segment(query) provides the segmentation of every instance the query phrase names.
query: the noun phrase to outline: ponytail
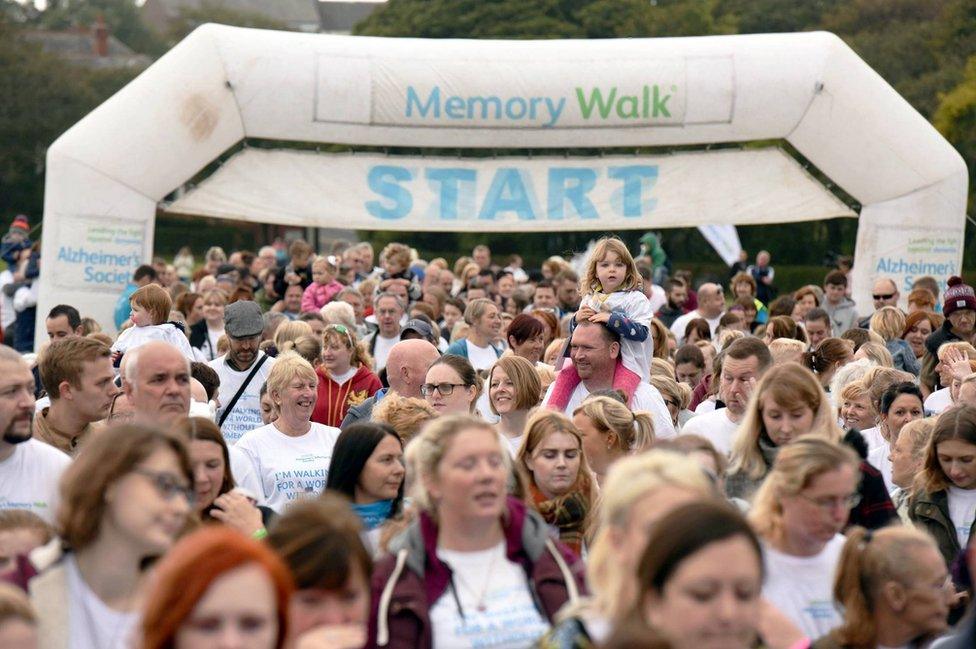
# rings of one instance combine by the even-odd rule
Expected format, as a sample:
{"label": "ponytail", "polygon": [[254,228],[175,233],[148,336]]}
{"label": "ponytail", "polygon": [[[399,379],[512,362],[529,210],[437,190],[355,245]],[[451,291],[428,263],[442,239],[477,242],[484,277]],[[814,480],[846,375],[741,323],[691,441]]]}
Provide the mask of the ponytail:
{"label": "ponytail", "polygon": [[632,452],[639,453],[649,449],[655,441],[655,434],[652,417],[650,412],[634,412],[634,426],[635,430],[630,442],[629,447]]}

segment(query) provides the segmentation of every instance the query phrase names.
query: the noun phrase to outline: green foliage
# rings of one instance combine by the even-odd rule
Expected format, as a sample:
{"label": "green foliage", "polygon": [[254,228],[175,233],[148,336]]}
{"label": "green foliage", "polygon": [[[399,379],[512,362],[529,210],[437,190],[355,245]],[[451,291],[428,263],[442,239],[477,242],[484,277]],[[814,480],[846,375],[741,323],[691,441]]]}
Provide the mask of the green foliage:
{"label": "green foliage", "polygon": [[22,40],[17,27],[0,21],[0,95],[4,98],[0,105],[0,185],[0,213],[5,220],[11,212],[25,212],[38,219],[43,200],[43,174],[46,149],[59,135],[131,79],[134,73],[127,71],[92,71],[67,67],[62,61],[41,51],[39,46]]}

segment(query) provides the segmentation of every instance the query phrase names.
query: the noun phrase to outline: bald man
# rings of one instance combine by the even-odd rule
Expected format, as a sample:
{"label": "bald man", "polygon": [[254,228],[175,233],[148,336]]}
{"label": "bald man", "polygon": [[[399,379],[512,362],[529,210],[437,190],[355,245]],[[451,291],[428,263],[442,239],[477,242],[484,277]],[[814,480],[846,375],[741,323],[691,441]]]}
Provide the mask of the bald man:
{"label": "bald man", "polygon": [[684,344],[685,330],[690,321],[697,318],[703,318],[707,321],[714,336],[720,320],[725,311],[725,299],[721,285],[713,283],[705,283],[698,288],[698,308],[677,318],[671,325],[671,331],[676,336],[678,346]]}
{"label": "bald man", "polygon": [[422,339],[408,339],[396,343],[390,350],[386,366],[388,388],[382,388],[376,394],[359,405],[350,407],[341,425],[343,429],[350,424],[371,419],[373,408],[390,390],[404,397],[421,398],[420,388],[424,382],[427,369],[440,355],[439,350],[427,341]]}
{"label": "bald man", "polygon": [[151,341],[129,352],[125,370],[124,392],[134,411],[134,420],[147,425],[167,427],[188,415],[191,397],[191,382],[190,363],[176,347],[161,341]]}

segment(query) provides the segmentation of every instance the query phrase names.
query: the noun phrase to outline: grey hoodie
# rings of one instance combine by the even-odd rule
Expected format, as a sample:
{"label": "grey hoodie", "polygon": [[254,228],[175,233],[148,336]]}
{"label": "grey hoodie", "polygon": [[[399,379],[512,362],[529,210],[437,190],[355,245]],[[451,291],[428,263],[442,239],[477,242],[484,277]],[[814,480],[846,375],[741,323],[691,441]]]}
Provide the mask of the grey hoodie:
{"label": "grey hoodie", "polygon": [[838,337],[847,330],[856,327],[857,319],[857,315],[855,302],[849,298],[845,297],[838,305],[832,305],[829,301],[825,300],[821,306],[827,313],[831,320],[833,335]]}

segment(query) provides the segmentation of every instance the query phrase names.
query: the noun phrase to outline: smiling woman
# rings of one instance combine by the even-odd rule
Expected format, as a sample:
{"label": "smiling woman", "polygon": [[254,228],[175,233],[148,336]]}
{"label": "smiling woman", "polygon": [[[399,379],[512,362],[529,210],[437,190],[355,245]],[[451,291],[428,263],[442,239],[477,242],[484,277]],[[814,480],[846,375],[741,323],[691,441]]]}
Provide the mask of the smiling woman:
{"label": "smiling woman", "polygon": [[192,512],[193,493],[190,464],[183,441],[175,435],[140,426],[121,426],[106,430],[88,442],[62,479],[62,504],[57,522],[67,553],[56,553],[38,566],[42,573],[30,583],[31,598],[39,617],[39,647],[68,647],[70,638],[84,646],[109,647],[128,645],[137,624],[144,560],[165,554],[186,524]]}
{"label": "smiling woman", "polygon": [[443,417],[431,423],[411,445],[417,476],[414,499],[421,511],[392,554],[378,563],[373,581],[373,597],[368,646],[410,647],[423,646],[476,646],[484,642],[507,646],[527,646],[544,634],[560,606],[576,598],[581,579],[573,553],[550,539],[546,522],[520,502],[506,497],[507,471],[502,443],[493,427],[476,418],[464,415]]}
{"label": "smiling woman", "polygon": [[291,351],[277,358],[267,379],[268,393],[280,413],[275,421],[245,434],[235,446],[246,454],[263,491],[263,497],[268,507],[280,513],[289,502],[316,495],[324,489],[334,445],[340,432],[337,428],[312,422],[311,418],[316,400],[317,375],[309,362]]}

